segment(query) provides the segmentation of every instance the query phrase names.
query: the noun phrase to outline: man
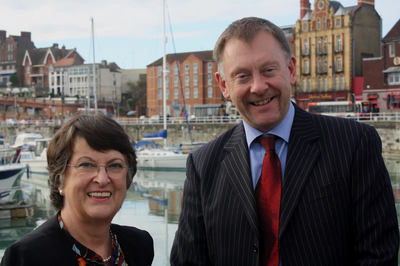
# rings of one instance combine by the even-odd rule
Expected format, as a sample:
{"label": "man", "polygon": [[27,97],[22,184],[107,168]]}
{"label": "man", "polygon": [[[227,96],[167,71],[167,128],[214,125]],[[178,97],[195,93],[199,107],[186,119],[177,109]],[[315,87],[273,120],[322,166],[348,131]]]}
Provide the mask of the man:
{"label": "man", "polygon": [[[290,102],[290,90],[296,79],[296,60],[291,54],[288,42],[280,28],[266,20],[257,18],[244,18],[231,24],[220,37],[214,49],[214,58],[218,65],[218,72],[215,76],[225,98],[231,99],[244,120],[188,157],[181,216],[171,253],[171,265],[217,265],[221,266],[244,265],[324,265],[396,265],[399,247],[399,231],[391,183],[381,155],[381,142],[375,128],[356,121],[310,114]],[[265,133],[274,137],[275,150],[262,146]],[[265,192],[263,182],[274,179],[279,181],[279,186]],[[277,199],[277,203],[269,207],[278,209],[270,212],[263,210],[265,202]],[[270,153],[276,163],[271,163],[264,159]],[[264,195],[267,199],[262,201]]]}

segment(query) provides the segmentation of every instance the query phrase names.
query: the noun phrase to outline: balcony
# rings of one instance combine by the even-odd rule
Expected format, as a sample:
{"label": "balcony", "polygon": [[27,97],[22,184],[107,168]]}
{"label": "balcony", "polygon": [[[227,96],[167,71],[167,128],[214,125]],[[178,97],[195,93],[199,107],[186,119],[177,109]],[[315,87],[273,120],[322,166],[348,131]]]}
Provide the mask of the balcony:
{"label": "balcony", "polygon": [[337,68],[336,70],[335,68],[335,73],[342,73],[343,71],[343,69],[341,68]]}
{"label": "balcony", "polygon": [[344,50],[340,47],[336,47],[333,51],[333,53],[342,53],[343,51]]}
{"label": "balcony", "polygon": [[0,75],[5,74],[12,74],[17,73],[17,70],[15,69],[8,69],[4,70],[0,69]]}
{"label": "balcony", "polygon": [[316,54],[317,52],[317,55],[326,55],[327,53],[327,51],[325,50],[317,50]]}
{"label": "balcony", "polygon": [[303,50],[301,54],[303,56],[309,56],[310,54],[309,50],[307,49],[308,50]]}
{"label": "balcony", "polygon": [[306,70],[302,72],[302,75],[310,75],[310,71],[308,70]]}

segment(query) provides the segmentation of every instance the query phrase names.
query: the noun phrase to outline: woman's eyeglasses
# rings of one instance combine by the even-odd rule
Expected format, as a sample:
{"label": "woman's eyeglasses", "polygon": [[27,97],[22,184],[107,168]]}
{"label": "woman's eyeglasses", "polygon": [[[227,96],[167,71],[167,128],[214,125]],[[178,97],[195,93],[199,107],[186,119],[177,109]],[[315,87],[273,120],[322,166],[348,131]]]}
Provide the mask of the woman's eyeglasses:
{"label": "woman's eyeglasses", "polygon": [[67,166],[75,168],[77,172],[86,175],[95,175],[100,172],[100,167],[104,167],[107,173],[110,178],[114,178],[116,179],[124,177],[126,173],[125,169],[128,168],[127,165],[121,162],[113,162],[106,165],[100,165],[95,162],[81,162],[75,165],[71,164],[67,164]]}

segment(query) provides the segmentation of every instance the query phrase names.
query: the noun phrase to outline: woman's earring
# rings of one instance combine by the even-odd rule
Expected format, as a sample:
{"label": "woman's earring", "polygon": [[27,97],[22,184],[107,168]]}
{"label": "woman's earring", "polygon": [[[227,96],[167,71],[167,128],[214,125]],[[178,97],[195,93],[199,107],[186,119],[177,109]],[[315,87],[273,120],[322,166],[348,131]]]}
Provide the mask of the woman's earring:
{"label": "woman's earring", "polygon": [[59,192],[60,195],[63,196],[64,196],[64,193],[62,189],[60,189]]}

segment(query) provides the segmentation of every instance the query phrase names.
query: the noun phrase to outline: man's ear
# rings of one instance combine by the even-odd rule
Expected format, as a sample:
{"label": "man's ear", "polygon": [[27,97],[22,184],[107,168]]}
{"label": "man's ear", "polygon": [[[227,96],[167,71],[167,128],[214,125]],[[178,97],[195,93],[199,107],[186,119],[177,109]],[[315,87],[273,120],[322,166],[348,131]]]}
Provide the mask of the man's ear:
{"label": "man's ear", "polygon": [[215,78],[217,81],[223,95],[226,99],[230,99],[230,95],[228,90],[226,86],[226,82],[217,71],[215,74]]}

